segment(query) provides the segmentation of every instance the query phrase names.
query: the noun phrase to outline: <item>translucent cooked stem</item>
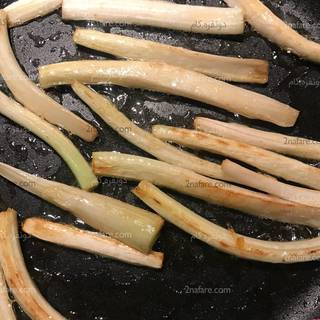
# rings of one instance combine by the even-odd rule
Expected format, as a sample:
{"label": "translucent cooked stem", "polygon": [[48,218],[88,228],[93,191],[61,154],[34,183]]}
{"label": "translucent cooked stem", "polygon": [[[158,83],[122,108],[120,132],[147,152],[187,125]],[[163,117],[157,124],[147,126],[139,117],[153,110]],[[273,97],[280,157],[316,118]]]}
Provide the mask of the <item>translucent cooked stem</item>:
{"label": "translucent cooked stem", "polygon": [[164,193],[152,184],[146,181],[142,181],[133,191],[134,194],[165,219],[193,236],[217,249],[242,258],[271,263],[293,263],[317,260],[320,258],[320,238],[288,242],[268,241],[259,240],[238,234],[232,230],[228,230],[217,225],[207,220],[195,213]]}
{"label": "translucent cooked stem", "polygon": [[63,224],[51,222],[45,219],[31,218],[24,221],[22,229],[26,233],[42,240],[46,241],[67,247],[80,250],[125,262],[131,264],[160,269],[163,263],[163,253],[151,251],[149,254],[144,254],[139,251],[127,246],[123,243],[106,235],[79,229],[75,227]]}
{"label": "translucent cooked stem", "polygon": [[91,168],[80,152],[69,139],[62,134],[58,129],[20,105],[20,104],[11,99],[1,92],[0,93],[0,113],[33,133],[49,144],[65,161],[77,179],[82,189],[89,190],[93,189],[98,185],[98,181]]}
{"label": "translucent cooked stem", "polygon": [[313,41],[309,40],[298,33],[279,18],[259,0],[224,0],[230,7],[240,7],[244,12],[246,21],[248,21],[256,31],[278,45],[282,48],[296,54],[302,58],[318,63],[320,63],[320,44]]}
{"label": "translucent cooked stem", "polygon": [[19,65],[15,57],[10,44],[7,27],[6,14],[3,10],[0,10],[0,73],[12,93],[17,100],[32,112],[45,119],[49,122],[65,129],[87,141],[93,141],[97,135],[97,130],[91,125],[68,110],[51,98],[42,90],[28,78]]}
{"label": "translucent cooked stem", "polygon": [[112,128],[116,131],[123,137],[131,143],[157,158],[167,162],[191,169],[202,174],[223,180],[224,178],[220,165],[204,160],[186,152],[180,150],[158,139],[148,132],[140,128],[128,119],[123,113],[119,112],[114,104],[108,99],[89,88],[79,83],[74,83],[72,87],[75,93],[95,112]]}
{"label": "translucent cooked stem", "polygon": [[91,29],[77,29],[74,34],[73,39],[75,43],[93,49],[111,54],[115,56],[131,60],[137,60],[159,62],[164,62],[176,66],[196,71],[226,81],[257,83],[266,83],[268,80],[268,72],[269,66],[267,61],[254,59],[242,59],[238,58],[213,55],[189,50],[180,47],[176,47],[155,42],[118,35],[96,31]]}
{"label": "translucent cooked stem", "polygon": [[241,211],[242,212],[261,217],[289,223],[306,225],[318,228],[320,227],[320,209],[283,200],[279,198],[237,187],[225,182],[210,179],[183,168],[171,165],[164,162],[136,156],[111,152],[98,152],[93,154],[93,160],[92,164],[95,173],[100,176],[106,176],[124,178],[132,180],[147,180],[159,186],[168,188],[208,202],[214,204]]}
{"label": "translucent cooked stem", "polygon": [[158,62],[126,61],[118,61],[104,60],[96,61],[89,60],[85,61],[76,61],[66,62],[39,67],[39,77],[40,85],[45,88],[57,85],[70,84],[75,81],[88,84],[115,84],[121,86],[151,90],[185,97],[227,110],[227,111],[240,114],[249,118],[258,119],[271,122],[280,126],[288,127],[293,126],[297,119],[299,112],[291,107],[269,97],[212,78],[197,72]]}
{"label": "translucent cooked stem", "polygon": [[290,136],[272,132],[259,130],[235,123],[228,123],[206,118],[199,117],[195,119],[194,124],[195,129],[225,138],[231,139],[280,153],[303,158],[320,160],[320,141],[316,141],[294,136]]}
{"label": "translucent cooked stem", "polygon": [[16,317],[13,310],[12,303],[9,297],[7,287],[2,268],[0,266],[0,319],[7,320],[16,320]]}
{"label": "translucent cooked stem", "polygon": [[62,0],[18,0],[4,8],[8,18],[8,27],[14,27],[23,24],[38,17],[44,16],[61,7],[62,3]]}
{"label": "translucent cooked stem", "polygon": [[17,215],[15,211],[10,209],[0,214],[0,233],[1,237],[0,246],[0,263],[4,273],[6,281],[16,300],[29,317],[34,320],[42,320],[46,319],[57,320],[61,320],[65,319],[62,315],[55,310],[45,299],[41,294],[28,273],[21,250],[19,239],[17,219]]}
{"label": "translucent cooked stem", "polygon": [[62,13],[63,19],[70,20],[93,20],[108,23],[117,23],[143,25],[191,32],[213,34],[241,34],[244,30],[244,20],[242,11],[238,9],[223,8],[198,6],[182,5],[164,1],[148,0],[115,0],[63,0]]}
{"label": "translucent cooked stem", "polygon": [[158,125],[153,127],[152,133],[160,139],[167,141],[171,141],[191,148],[203,150],[235,159],[246,163],[272,175],[316,189],[320,191],[320,169],[306,164],[302,162],[270,151],[233,140],[214,136],[214,135],[198,131]]}
{"label": "translucent cooked stem", "polygon": [[254,188],[287,200],[298,203],[304,204],[310,206],[316,207],[320,207],[320,192],[318,191],[297,187],[280,182],[275,178],[258,173],[243,167],[229,160],[225,160],[222,164],[222,168],[226,175],[231,177],[238,183],[249,187]]}
{"label": "translucent cooked stem", "polygon": [[[29,174],[0,162],[0,175],[25,190],[36,195],[45,200],[71,213],[92,227],[107,234],[144,253],[149,253],[158,236],[164,221],[158,216],[149,212],[120,201],[100,194],[92,193],[76,188],[59,183],[43,179]],[[123,234],[127,235],[124,238]]]}

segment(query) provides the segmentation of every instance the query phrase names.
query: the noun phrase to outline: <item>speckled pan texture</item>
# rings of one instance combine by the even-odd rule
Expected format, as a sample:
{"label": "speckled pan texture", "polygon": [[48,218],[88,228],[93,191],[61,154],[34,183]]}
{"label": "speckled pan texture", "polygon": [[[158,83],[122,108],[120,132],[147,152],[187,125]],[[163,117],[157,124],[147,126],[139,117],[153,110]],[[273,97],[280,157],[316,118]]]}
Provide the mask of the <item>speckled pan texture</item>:
{"label": "speckled pan texture", "polygon": [[[155,248],[165,252],[165,262],[163,270],[157,271],[132,266],[46,243],[22,234],[21,241],[24,257],[31,275],[43,294],[53,306],[69,319],[90,320],[123,319],[156,320],[160,319],[207,320],[243,319],[252,320],[310,320],[320,317],[319,297],[320,293],[319,262],[306,263],[297,265],[272,265],[241,260],[220,252],[189,236],[167,223]],[[10,30],[10,35],[13,48],[20,63],[31,79],[37,80],[37,66],[56,62],[81,59],[103,59],[111,57],[81,47],[77,48],[72,41],[72,33],[75,27],[79,26],[162,42],[208,53],[267,59],[272,64],[269,85],[242,85],[247,88],[263,93],[293,106],[302,111],[295,128],[283,129],[257,121],[253,121],[183,98],[145,91],[128,89],[114,86],[100,86],[95,88],[113,99],[120,110],[141,127],[148,129],[154,124],[165,124],[191,128],[194,117],[200,115],[222,120],[232,120],[264,129],[271,129],[284,133],[320,140],[320,67],[285,53],[247,27],[244,36],[220,37],[124,25],[106,25],[94,22],[65,23],[61,20],[59,12]],[[1,116],[0,121],[0,160],[28,172],[75,186],[75,180],[65,164],[56,153],[36,137]],[[168,191],[173,196],[187,206],[210,220],[224,226],[233,228],[239,233],[267,240],[292,240],[308,238],[318,235],[318,231],[305,227],[282,224],[245,215]],[[47,92],[64,105],[99,128],[99,137],[92,145],[71,137],[89,160],[92,151],[113,150],[140,155],[147,155],[128,143],[109,128],[74,95],[69,87],[52,88]],[[56,221],[61,221],[87,228],[82,222],[0,178],[1,209],[12,207],[19,212],[20,223],[26,217],[41,216]],[[304,35],[320,43],[320,2],[316,0],[266,0],[265,4]],[[103,179],[97,191],[142,207],[145,206],[129,191],[137,184],[125,180]],[[224,4],[216,0],[180,0],[175,2],[211,6]],[[199,153],[205,158],[220,162],[221,158]],[[28,318],[15,305],[19,320]],[[0,1],[2,7],[14,1]],[[1,90],[8,92],[1,79]]]}

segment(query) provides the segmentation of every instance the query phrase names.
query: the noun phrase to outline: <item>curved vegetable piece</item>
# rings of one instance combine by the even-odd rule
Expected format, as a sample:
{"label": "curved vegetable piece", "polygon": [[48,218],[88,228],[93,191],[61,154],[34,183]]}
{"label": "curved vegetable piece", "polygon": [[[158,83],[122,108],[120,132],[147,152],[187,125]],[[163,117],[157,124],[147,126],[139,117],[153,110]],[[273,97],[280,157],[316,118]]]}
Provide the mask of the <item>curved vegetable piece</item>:
{"label": "curved vegetable piece", "polygon": [[[158,216],[149,212],[120,201],[100,194],[92,193],[76,188],[34,176],[0,162],[0,175],[25,190],[36,195],[45,200],[71,213],[92,227],[113,237],[143,252],[148,253],[156,240],[164,221]],[[124,234],[128,235],[125,237],[121,236]]]}
{"label": "curved vegetable piece", "polygon": [[162,268],[164,253],[151,251],[149,254],[144,254],[126,245],[121,242],[106,235],[77,228],[69,225],[51,222],[44,219],[34,218],[30,218],[24,221],[22,228],[24,232],[42,240],[68,247],[111,258],[135,265],[145,266],[158,269]]}
{"label": "curved vegetable piece", "polygon": [[110,83],[127,87],[138,88],[152,90],[185,97],[219,107],[231,112],[240,114],[249,118],[258,119],[271,122],[281,126],[288,127],[293,126],[300,112],[287,105],[266,96],[217,80],[196,72],[169,65],[164,63],[133,61],[89,61],[76,61],[66,62],[39,67],[39,77],[40,85],[44,88],[57,85],[71,84],[75,81],[90,84],[101,84]]}
{"label": "curved vegetable piece", "polygon": [[241,34],[244,30],[244,20],[242,11],[239,9],[222,8],[202,6],[198,6],[182,5],[163,1],[137,0],[134,1],[130,0],[80,0],[63,0],[62,13],[63,19],[70,20],[94,20],[109,23],[120,23],[140,25],[144,25],[190,32],[213,34]]}
{"label": "curved vegetable piece", "polygon": [[180,150],[158,139],[148,132],[140,128],[132,122],[122,113],[121,113],[111,101],[93,90],[77,82],[72,85],[72,88],[77,95],[112,128],[116,131],[123,137],[131,143],[157,158],[170,163],[178,165],[208,176],[223,180],[224,178],[220,165],[204,160],[186,152]]}
{"label": "curved vegetable piece", "polygon": [[58,320],[66,319],[54,309],[50,305],[41,294],[35,285],[29,274],[24,261],[19,242],[17,215],[15,211],[10,209],[0,214],[0,232],[1,236],[0,247],[0,261],[2,269],[3,269],[6,281],[16,300],[29,317],[34,320],[43,320],[45,319]]}
{"label": "curved vegetable piece", "polygon": [[224,0],[229,6],[241,8],[244,12],[245,18],[253,27],[259,33],[278,45],[282,48],[296,54],[302,58],[308,60],[318,63],[320,63],[320,44],[309,40],[302,36],[281,20],[259,0]]}
{"label": "curved vegetable piece", "polygon": [[59,126],[65,129],[87,141],[93,141],[97,135],[97,129],[65,108],[51,98],[42,90],[31,81],[22,70],[17,61],[12,50],[9,39],[6,18],[6,13],[0,9],[0,72],[8,87],[18,101],[34,113],[51,123]]}
{"label": "curved vegetable piece", "polygon": [[288,242],[268,241],[259,240],[238,234],[233,231],[221,227],[207,220],[195,213],[164,193],[152,184],[146,181],[142,181],[133,191],[136,196],[165,219],[200,240],[219,250],[242,258],[271,263],[295,263],[316,260],[320,258],[320,238]]}
{"label": "curved vegetable piece", "polygon": [[235,159],[255,167],[263,171],[276,176],[281,177],[287,180],[311,187],[320,191],[320,169],[306,164],[300,161],[266,150],[246,144],[238,142],[234,140],[217,137],[211,134],[192,130],[158,125],[153,127],[152,133],[157,137],[165,141],[170,141],[193,148],[203,150]]}
{"label": "curved vegetable piece", "polygon": [[18,0],[4,8],[5,13],[6,12],[8,20],[8,26],[13,27],[18,26],[41,16],[44,16],[60,8],[62,4],[62,0]]}
{"label": "curved vegetable piece", "polygon": [[222,168],[226,175],[230,176],[235,181],[240,184],[262,191],[293,202],[304,204],[310,206],[316,207],[320,207],[320,192],[303,188],[297,187],[280,182],[276,179],[253,171],[239,165],[229,160],[225,160],[222,164]]}
{"label": "curved vegetable piece", "polygon": [[89,29],[77,29],[74,34],[73,38],[74,42],[83,46],[100,51],[131,60],[136,60],[160,62],[164,62],[176,66],[196,71],[222,80],[229,81],[253,83],[260,83],[265,84],[268,80],[268,71],[269,65],[267,61],[254,59],[245,59],[208,54],[163,44],[157,42],[138,39],[109,33],[105,33]]}
{"label": "curved vegetable piece", "polygon": [[60,130],[43,120],[39,117],[20,105],[20,104],[11,99],[1,92],[0,93],[0,114],[1,114],[22,126],[36,135],[49,144],[66,162],[78,181],[82,189],[89,190],[94,188],[98,185],[98,181],[96,177],[93,173],[91,167],[83,157],[80,152],[71,141],[60,132]]}
{"label": "curved vegetable piece", "polygon": [[194,125],[195,129],[218,136],[242,142],[262,148],[280,153],[303,158],[320,160],[320,141],[309,140],[301,137],[290,136],[272,132],[259,130],[235,123],[228,123],[207,118],[197,117],[194,121]]}
{"label": "curved vegetable piece", "polygon": [[13,310],[12,303],[9,297],[7,287],[2,268],[0,268],[0,319],[7,320],[16,320],[16,317]]}
{"label": "curved vegetable piece", "polygon": [[111,152],[98,152],[93,154],[93,160],[92,164],[95,173],[100,176],[106,176],[119,177],[137,181],[145,180],[149,181],[159,186],[168,188],[214,204],[237,210],[256,216],[284,222],[312,226],[310,227],[320,228],[320,209],[283,200],[279,198],[237,187],[228,183],[204,177],[189,170],[178,167],[159,161],[136,156]]}

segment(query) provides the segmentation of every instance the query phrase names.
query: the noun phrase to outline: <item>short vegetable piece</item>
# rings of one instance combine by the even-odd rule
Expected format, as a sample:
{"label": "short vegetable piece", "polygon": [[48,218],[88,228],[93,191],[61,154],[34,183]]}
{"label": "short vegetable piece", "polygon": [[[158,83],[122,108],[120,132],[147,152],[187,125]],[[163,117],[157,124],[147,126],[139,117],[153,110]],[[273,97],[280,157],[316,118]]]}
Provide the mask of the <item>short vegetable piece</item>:
{"label": "short vegetable piece", "polygon": [[266,96],[227,83],[204,75],[200,73],[158,62],[124,61],[112,61],[104,60],[96,61],[89,60],[85,61],[76,61],[66,62],[39,67],[39,80],[42,88],[58,85],[71,84],[75,81],[88,84],[115,84],[120,86],[152,90],[185,97],[224,109],[230,112],[237,113],[249,118],[264,120],[285,127],[293,126],[300,112],[285,104]]}
{"label": "short vegetable piece", "polygon": [[[149,254],[144,254],[128,246],[117,240],[100,233],[88,231],[64,224],[52,222],[44,219],[36,218],[30,218],[24,221],[22,228],[24,232],[45,241],[76,249],[103,256],[115,259],[132,264],[150,267],[158,269],[162,267],[163,259],[163,253],[151,251]],[[127,234],[123,234],[122,237],[128,236]]]}
{"label": "short vegetable piece", "polygon": [[255,239],[235,233],[233,230],[227,230],[203,218],[171,198],[147,181],[142,181],[137,188],[133,189],[133,193],[150,207],[167,220],[193,236],[217,249],[242,258],[271,263],[295,263],[316,260],[320,258],[320,238],[288,242],[264,241]]}
{"label": "short vegetable piece", "polygon": [[0,214],[0,233],[1,237],[0,246],[0,263],[4,273],[6,281],[16,300],[29,317],[34,320],[42,320],[46,319],[57,320],[61,320],[65,319],[62,315],[55,310],[45,299],[38,290],[30,276],[26,267],[21,250],[19,239],[17,219],[17,215],[15,211],[10,209]]}
{"label": "short vegetable piece", "polygon": [[[149,212],[109,197],[102,195],[85,191],[59,183],[40,178],[17,169],[0,162],[0,175],[15,184],[27,191],[34,194],[47,201],[71,213],[82,220],[89,225],[98,230],[104,232],[128,245],[148,254],[157,238],[164,221],[158,216]],[[129,236],[123,238],[122,236],[123,232]]]}

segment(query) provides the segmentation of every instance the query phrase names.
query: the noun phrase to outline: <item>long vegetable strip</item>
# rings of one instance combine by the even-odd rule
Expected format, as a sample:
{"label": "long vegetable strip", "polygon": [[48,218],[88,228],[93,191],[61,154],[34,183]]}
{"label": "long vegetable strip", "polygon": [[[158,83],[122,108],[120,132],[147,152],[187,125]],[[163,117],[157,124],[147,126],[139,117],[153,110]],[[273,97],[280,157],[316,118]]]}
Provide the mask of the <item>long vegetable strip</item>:
{"label": "long vegetable strip", "polygon": [[38,17],[46,15],[55,10],[61,7],[62,3],[62,0],[19,0],[4,8],[4,10],[7,14],[8,20],[8,27],[14,27],[25,23]]}
{"label": "long vegetable strip", "polygon": [[259,0],[224,0],[230,7],[240,7],[244,12],[245,18],[253,27],[259,33],[278,45],[282,48],[294,53],[303,58],[320,64],[320,44],[305,38],[294,30],[279,18]]}
{"label": "long vegetable strip", "polygon": [[217,137],[211,134],[197,131],[172,127],[158,125],[153,127],[153,134],[160,139],[167,141],[171,141],[185,146],[210,152],[233,158],[248,164],[270,174],[316,189],[320,190],[320,169],[306,164],[300,161],[266,150],[233,140],[224,138]]}
{"label": "long vegetable strip", "polygon": [[131,155],[108,152],[99,152],[93,154],[93,165],[94,171],[97,175],[124,178],[132,180],[147,180],[159,186],[164,187],[201,199],[210,203],[238,210],[242,212],[261,217],[289,223],[299,224],[311,226],[316,228],[320,227],[320,208],[306,206],[280,199],[279,198],[237,187],[221,181],[210,179],[183,168],[174,166],[163,162],[146,158]]}
{"label": "long vegetable strip", "polygon": [[318,191],[297,187],[280,182],[275,178],[258,173],[243,167],[229,160],[225,160],[222,164],[222,168],[226,175],[230,176],[230,177],[240,184],[263,191],[265,192],[290,201],[310,206],[316,207],[320,207],[320,192]]}
{"label": "long vegetable strip", "polygon": [[202,6],[198,6],[182,5],[163,1],[137,0],[134,1],[130,0],[80,0],[63,0],[62,13],[63,19],[70,20],[94,20],[107,23],[119,23],[151,26],[170,29],[192,32],[212,34],[241,34],[244,30],[244,20],[242,11],[239,9],[221,8]]}
{"label": "long vegetable strip", "polygon": [[145,253],[149,253],[156,239],[163,224],[163,220],[158,216],[149,212],[120,201],[100,194],[92,193],[76,188],[34,176],[0,162],[0,175],[28,192],[32,193],[83,220],[87,224],[100,231],[108,234],[112,237],[118,239],[126,244],[139,250]]}
{"label": "long vegetable strip", "polygon": [[32,132],[50,145],[66,162],[78,181],[82,189],[89,190],[93,189],[98,185],[98,181],[96,177],[93,173],[91,167],[83,157],[79,151],[70,140],[61,133],[59,129],[58,129],[20,105],[20,104],[11,99],[1,92],[0,93],[0,114],[1,114],[22,126]]}
{"label": "long vegetable strip", "polygon": [[180,150],[158,139],[148,132],[140,128],[132,122],[122,113],[121,113],[111,101],[93,90],[79,83],[74,83],[72,87],[75,93],[95,112],[111,127],[119,133],[123,137],[131,143],[159,159],[174,164],[178,165],[208,176],[223,180],[224,178],[220,165],[204,160],[186,152]]}
{"label": "long vegetable strip", "polygon": [[128,246],[117,240],[102,234],[79,229],[75,227],[63,224],[51,222],[44,219],[34,218],[30,218],[24,221],[22,228],[24,232],[42,240],[57,244],[71,248],[80,250],[129,263],[136,265],[145,266],[158,269],[162,267],[163,261],[163,253],[151,251],[149,254],[144,254]]}
{"label": "long vegetable strip", "polygon": [[0,9],[0,72],[8,87],[18,101],[34,113],[51,123],[59,126],[65,129],[87,141],[93,141],[97,135],[97,129],[65,108],[51,98],[42,90],[31,81],[22,70],[17,61],[12,50],[9,39],[6,18],[6,13]]}
{"label": "long vegetable strip", "polygon": [[12,303],[9,297],[7,287],[2,268],[0,268],[0,319],[7,320],[16,320],[16,317],[13,310]]}
{"label": "long vegetable strip", "polygon": [[41,294],[35,285],[29,274],[24,261],[19,241],[17,218],[17,213],[13,210],[10,209],[0,214],[0,232],[1,236],[0,247],[0,263],[4,273],[6,281],[16,300],[29,317],[34,320],[42,320],[46,319],[57,320],[61,320],[65,319],[62,315],[57,312],[45,299]]}
{"label": "long vegetable strip", "polygon": [[110,83],[123,86],[128,87],[152,90],[181,96],[219,107],[233,113],[238,113],[249,118],[258,119],[271,122],[281,126],[288,127],[293,126],[299,114],[297,110],[287,105],[268,97],[252,91],[246,90],[222,81],[211,78],[200,73],[158,62],[124,61],[89,61],[76,61],[66,62],[39,67],[39,77],[40,85],[44,88],[57,85],[71,84],[75,81],[88,84],[101,84]]}
{"label": "long vegetable strip", "polygon": [[268,80],[268,62],[263,60],[251,59],[244,59],[214,55],[188,50],[180,47],[176,47],[155,42],[118,35],[96,31],[91,29],[77,29],[74,34],[73,39],[75,43],[93,49],[131,60],[137,60],[159,62],[164,62],[176,66],[196,71],[222,80],[239,82],[258,83],[266,83]]}
{"label": "long vegetable strip", "polygon": [[320,160],[320,142],[299,137],[285,135],[272,132],[259,130],[235,123],[228,123],[206,118],[199,117],[194,120],[194,125],[195,129],[209,133],[218,136],[242,142],[262,148],[274,151],[280,153],[299,157],[303,158]]}
{"label": "long vegetable strip", "polygon": [[142,181],[137,188],[133,189],[134,194],[165,219],[172,223],[186,232],[217,249],[242,258],[272,263],[295,263],[316,260],[320,258],[320,238],[288,242],[268,241],[259,240],[238,234],[231,230],[225,229],[207,220],[195,213],[164,193],[152,184],[146,181]]}

